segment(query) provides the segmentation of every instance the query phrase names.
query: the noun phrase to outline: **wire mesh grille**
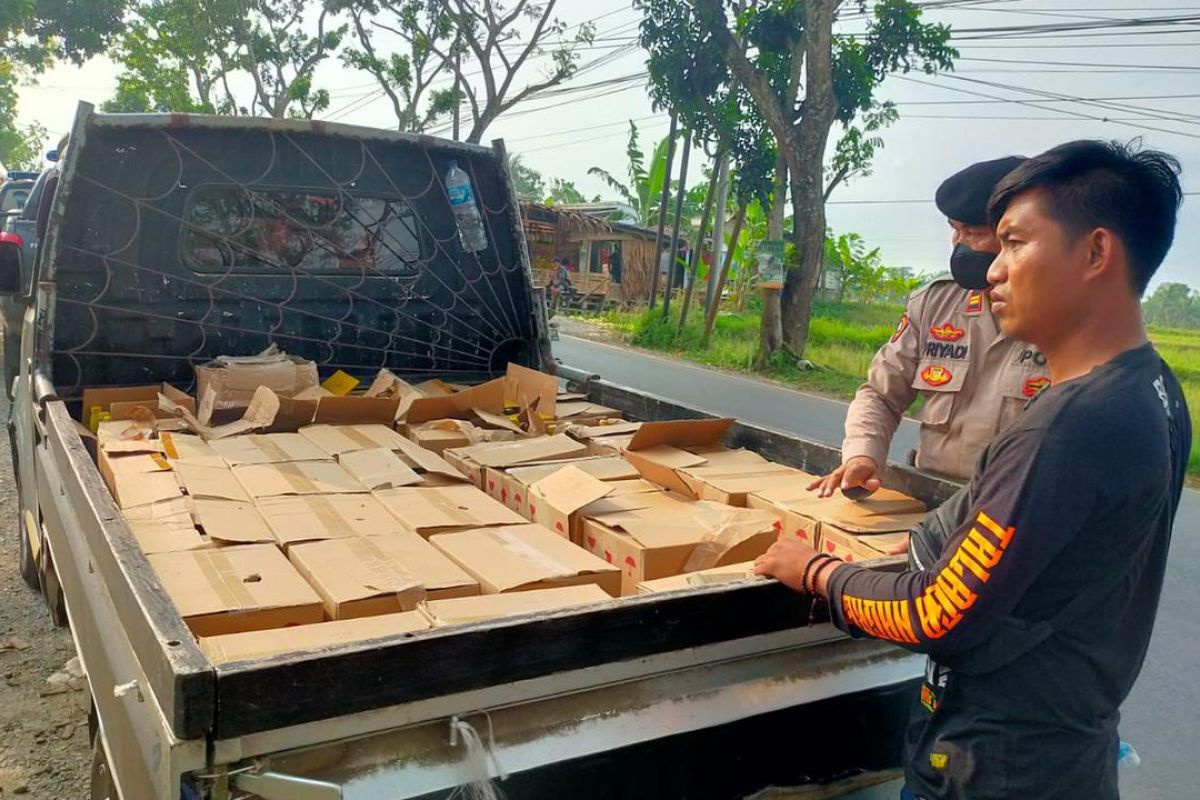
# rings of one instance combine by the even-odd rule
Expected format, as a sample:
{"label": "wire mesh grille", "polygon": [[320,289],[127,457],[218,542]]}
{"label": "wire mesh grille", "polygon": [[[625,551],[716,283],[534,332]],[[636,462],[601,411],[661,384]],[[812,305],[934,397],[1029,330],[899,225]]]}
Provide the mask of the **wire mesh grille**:
{"label": "wire mesh grille", "polygon": [[[368,140],[306,132],[235,129],[100,127],[91,129],[73,157],[77,160],[53,263],[45,274],[57,284],[52,364],[54,382],[62,397],[78,397],[85,386],[145,384],[163,380],[190,387],[194,366],[216,356],[253,354],[272,344],[317,362],[325,373],[339,368],[365,377],[382,367],[413,377],[442,375],[467,381],[500,373],[509,361],[536,365],[536,333],[529,282],[514,224],[516,217],[498,159],[490,154],[463,155],[433,141]],[[447,198],[445,180],[452,158],[470,175],[488,239],[485,250],[465,250]]]}

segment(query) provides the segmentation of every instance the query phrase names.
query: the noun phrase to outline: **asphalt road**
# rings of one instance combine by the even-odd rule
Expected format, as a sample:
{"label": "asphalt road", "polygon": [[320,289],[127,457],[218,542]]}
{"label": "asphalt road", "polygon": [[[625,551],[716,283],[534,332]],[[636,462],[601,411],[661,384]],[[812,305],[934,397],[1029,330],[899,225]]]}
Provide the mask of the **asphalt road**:
{"label": "asphalt road", "polygon": [[[1142,761],[1140,768],[1121,768],[1122,797],[1126,800],[1180,800],[1200,796],[1200,676],[1192,672],[1200,659],[1200,539],[1195,535],[1200,523],[1200,493],[1187,489],[1179,510],[1154,637],[1141,676],[1122,710],[1121,735],[1137,749]],[[840,445],[846,403],[840,402],[613,346],[564,336],[554,346],[555,355],[566,364],[598,374],[609,380],[674,399],[697,408],[794,433],[818,441]],[[890,458],[900,461],[916,444],[917,425],[905,420],[892,445]]]}

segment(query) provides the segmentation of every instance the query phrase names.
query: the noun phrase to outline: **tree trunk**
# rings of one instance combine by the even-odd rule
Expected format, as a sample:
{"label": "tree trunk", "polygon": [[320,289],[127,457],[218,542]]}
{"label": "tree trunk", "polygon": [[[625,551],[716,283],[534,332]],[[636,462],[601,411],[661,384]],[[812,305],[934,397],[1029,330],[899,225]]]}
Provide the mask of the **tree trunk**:
{"label": "tree trunk", "polygon": [[[784,338],[781,291],[777,289],[762,289],[764,307],[761,320],[759,349],[756,366],[760,371],[765,368],[774,352],[783,344]],[[768,240],[779,240],[783,239],[783,223],[785,202],[787,187],[787,166],[782,156],[777,156],[775,185],[768,220]]]}

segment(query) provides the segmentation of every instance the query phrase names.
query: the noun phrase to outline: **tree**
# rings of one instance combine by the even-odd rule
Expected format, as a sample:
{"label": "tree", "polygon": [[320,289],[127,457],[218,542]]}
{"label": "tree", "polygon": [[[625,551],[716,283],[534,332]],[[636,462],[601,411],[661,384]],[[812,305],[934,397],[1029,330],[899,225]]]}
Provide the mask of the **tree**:
{"label": "tree", "polygon": [[37,169],[42,164],[42,147],[46,137],[46,129],[37,122],[23,127],[16,122],[17,102],[18,104],[16,68],[11,64],[0,60],[0,163],[13,170]]}
{"label": "tree", "polygon": [[[140,6],[112,54],[123,67],[115,96],[103,105],[105,111],[171,111],[263,115],[275,117],[310,117],[329,107],[329,92],[313,87],[315,69],[338,48],[349,26],[330,26],[331,10],[304,0],[160,0]],[[238,96],[232,86],[250,85],[250,96]]]}
{"label": "tree", "polygon": [[1186,285],[1181,283],[1164,283],[1159,285],[1152,295],[1143,301],[1143,311],[1147,324],[1176,328],[1200,328],[1200,297]]}
{"label": "tree", "polygon": [[[595,27],[589,22],[571,29],[553,15],[557,0],[540,3],[518,0],[510,6],[502,0],[336,0],[338,6],[351,10],[359,47],[347,54],[347,63],[370,74],[392,102],[400,130],[420,131],[466,102],[472,124],[465,141],[479,143],[490,124],[514,106],[572,77],[578,70],[579,48],[592,43]],[[404,42],[407,52],[383,52],[376,37],[380,31],[391,33]],[[532,81],[524,79],[532,60],[547,58],[551,65]],[[448,71],[454,78],[453,85],[433,88],[434,80]]]}
{"label": "tree", "polygon": [[536,170],[524,164],[521,155],[515,155],[509,158],[509,168],[517,195],[520,200],[542,203],[546,195],[545,182],[543,176]]}
{"label": "tree", "polygon": [[[551,183],[550,193],[546,199],[546,204],[567,204],[565,205],[588,203],[587,198],[578,190],[573,182],[558,178],[554,178]],[[600,197],[596,196],[589,202],[600,202]]]}
{"label": "tree", "polygon": [[[843,0],[696,0],[688,5],[675,0],[634,0],[645,13],[640,39],[650,54],[651,92],[658,106],[672,106],[686,126],[701,138],[719,140],[729,147],[742,172],[761,183],[772,176],[762,133],[773,139],[791,199],[793,257],[781,299],[783,340],[794,354],[802,354],[807,337],[810,312],[824,254],[826,181],[825,150],[834,123],[841,123],[850,139],[836,151],[831,184],[863,172],[880,143],[871,135],[894,117],[895,112],[876,100],[875,92],[890,72],[917,69],[930,73],[950,67],[957,52],[948,46],[949,28],[922,23],[920,7],[908,0],[879,0],[868,15],[866,1],[860,7],[867,22],[865,34],[835,35],[832,28]],[[785,192],[774,193],[778,207]]]}
{"label": "tree", "polygon": [[602,167],[591,167],[587,174],[600,177],[622,200],[636,211],[641,223],[651,225],[656,222],[659,211],[660,194],[666,168],[666,162],[669,140],[666,136],[657,144],[650,159],[649,170],[646,166],[646,153],[640,148],[637,125],[631,119],[629,138],[626,151],[628,162],[627,168],[628,182],[623,183]]}

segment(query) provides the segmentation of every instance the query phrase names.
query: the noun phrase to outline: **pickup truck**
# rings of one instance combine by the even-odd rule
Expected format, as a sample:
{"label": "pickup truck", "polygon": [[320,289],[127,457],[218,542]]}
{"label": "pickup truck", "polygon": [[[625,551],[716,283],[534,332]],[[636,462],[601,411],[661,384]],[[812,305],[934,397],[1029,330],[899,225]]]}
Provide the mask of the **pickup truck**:
{"label": "pickup truck", "polygon": [[[192,383],[194,365],[221,354],[255,353],[271,342],[332,369],[368,376],[383,366],[413,381],[437,375],[468,383],[501,374],[509,361],[553,372],[590,398],[641,420],[703,418],[707,413],[554,363],[542,304],[534,292],[518,207],[500,141],[490,148],[394,132],[314,122],[182,115],[103,115],[81,104],[43,229],[30,291],[11,280],[24,311],[10,431],[19,486],[23,573],[71,628],[93,702],[93,797],[289,800],[450,797],[467,784],[521,798],[742,797],[770,785],[796,785],[896,766],[920,658],[880,642],[851,640],[832,627],[820,606],[772,581],[745,581],[621,599],[582,608],[429,631],[215,667],[203,654],[122,519],[81,437],[80,394],[87,387]],[[837,450],[776,431],[739,423],[727,441],[814,473],[837,464]],[[489,246],[473,253],[459,236],[443,182],[453,160],[471,176]],[[885,480],[934,506],[956,487],[894,465]],[[22,268],[19,257],[0,253],[0,271]]]}

